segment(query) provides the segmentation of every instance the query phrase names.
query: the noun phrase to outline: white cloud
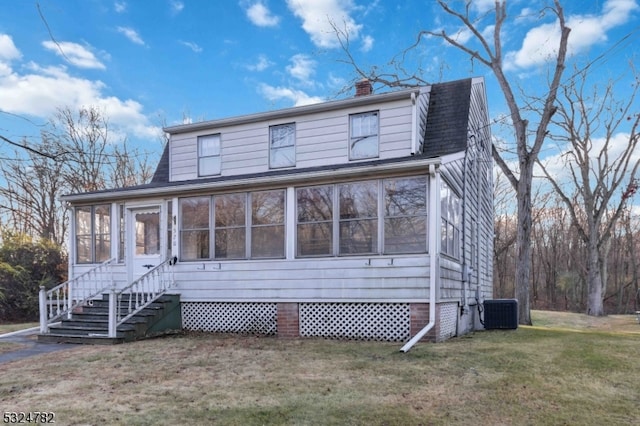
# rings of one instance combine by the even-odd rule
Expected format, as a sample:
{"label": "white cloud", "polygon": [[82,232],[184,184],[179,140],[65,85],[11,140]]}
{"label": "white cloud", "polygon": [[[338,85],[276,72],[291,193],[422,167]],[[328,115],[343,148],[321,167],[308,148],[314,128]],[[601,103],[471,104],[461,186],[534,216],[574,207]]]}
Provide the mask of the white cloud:
{"label": "white cloud", "polygon": [[181,41],[180,42],[181,44],[191,49],[193,52],[198,53],[202,52],[203,49],[197,44],[193,42]]}
{"label": "white cloud", "polygon": [[280,17],[274,16],[268,8],[260,1],[255,3],[248,6],[246,12],[247,16],[252,23],[257,26],[264,27],[272,27],[277,26],[280,20]]}
{"label": "white cloud", "polygon": [[124,1],[116,1],[114,4],[114,8],[117,13],[123,13],[126,11],[127,7],[127,3]]}
{"label": "white cloud", "polygon": [[132,42],[136,44],[143,45],[145,45],[145,42],[143,40],[139,35],[136,30],[133,29],[128,27],[119,27],[118,26],[117,31],[122,34],[126,37]]}
{"label": "white cloud", "polygon": [[374,42],[374,38],[368,35],[362,38],[362,42],[361,51],[366,53],[370,51],[373,47]]}
{"label": "white cloud", "polygon": [[158,128],[150,124],[149,119],[143,114],[143,105],[132,99],[123,100],[104,94],[108,89],[104,83],[98,80],[94,81],[71,75],[65,66],[53,67],[42,67],[32,62],[26,63],[22,67],[26,72],[20,73],[10,67],[10,62],[2,62],[8,58],[15,59],[20,57],[18,49],[6,47],[14,44],[0,33],[0,110],[10,113],[47,119],[51,118],[58,107],[68,107],[76,110],[83,106],[94,105],[105,111],[114,133],[127,134],[142,138],[157,138]]}
{"label": "white cloud", "polygon": [[275,87],[263,83],[258,86],[259,92],[266,98],[271,101],[289,100],[293,102],[294,106],[301,106],[323,102],[322,98],[307,95],[305,92],[299,90],[283,87]]}
{"label": "white cloud", "polygon": [[[566,24],[571,30],[568,43],[568,55],[578,54],[588,50],[593,45],[607,40],[607,31],[627,22],[632,11],[639,9],[635,0],[608,0],[604,3],[601,15],[574,15],[567,17]],[[556,56],[560,36],[559,25],[555,22],[543,24],[528,31],[523,41],[522,47],[517,51],[510,52],[505,55],[505,69],[525,69],[543,64]]]}
{"label": "white cloud", "polygon": [[21,55],[20,51],[18,50],[13,42],[12,38],[8,35],[4,34],[0,34],[0,61],[5,60],[10,61],[16,59],[20,59]]}
{"label": "white cloud", "polygon": [[70,42],[62,42],[56,43],[52,41],[44,41],[42,44],[45,48],[55,53],[77,67],[89,69],[106,69],[105,65],[97,59],[93,53],[86,47],[76,43]]}
{"label": "white cloud", "polygon": [[294,78],[304,83],[309,83],[310,78],[315,74],[315,68],[318,63],[307,55],[303,54],[297,54],[290,58],[291,64],[286,67],[287,72]]}
{"label": "white cloud", "polygon": [[358,24],[350,14],[355,8],[352,0],[287,0],[287,4],[289,8],[298,18],[302,19],[302,27],[309,35],[312,41],[316,46],[324,48],[333,48],[340,47],[332,23],[342,31],[345,31],[351,40],[357,39],[362,28],[362,24]]}
{"label": "white cloud", "polygon": [[265,54],[260,54],[258,58],[257,62],[253,64],[248,65],[245,67],[251,71],[254,71],[261,72],[273,65],[273,61],[272,63]]}
{"label": "white cloud", "polygon": [[171,10],[172,14],[179,14],[184,8],[185,7],[183,2],[181,1],[176,0],[172,0],[170,3]]}

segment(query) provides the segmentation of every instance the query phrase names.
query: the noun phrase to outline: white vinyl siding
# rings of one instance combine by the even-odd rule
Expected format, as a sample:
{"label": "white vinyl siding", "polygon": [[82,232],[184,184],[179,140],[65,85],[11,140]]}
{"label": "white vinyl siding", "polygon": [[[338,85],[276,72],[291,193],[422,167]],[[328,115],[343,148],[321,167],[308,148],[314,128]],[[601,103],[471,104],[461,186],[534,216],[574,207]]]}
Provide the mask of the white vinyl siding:
{"label": "white vinyl siding", "polygon": [[[224,177],[267,172],[274,169],[270,161],[270,127],[288,124],[295,120],[295,163],[292,167],[298,169],[338,165],[349,163],[350,115],[355,114],[366,113],[369,108],[360,107],[291,117],[280,122],[253,122],[194,132],[171,135],[170,148],[170,181],[181,181],[198,179],[198,164],[197,137],[214,133],[221,133],[222,143],[220,149],[221,166],[220,175]],[[411,147],[412,111],[410,99],[394,101],[378,106],[378,159],[387,159],[411,156]]]}

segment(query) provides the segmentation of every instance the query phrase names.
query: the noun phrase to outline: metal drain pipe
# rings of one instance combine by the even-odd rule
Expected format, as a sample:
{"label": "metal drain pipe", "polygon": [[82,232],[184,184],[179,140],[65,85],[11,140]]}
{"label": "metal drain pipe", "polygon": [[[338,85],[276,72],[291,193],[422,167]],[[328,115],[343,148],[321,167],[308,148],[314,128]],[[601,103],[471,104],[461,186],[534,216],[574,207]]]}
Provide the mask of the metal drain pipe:
{"label": "metal drain pipe", "polygon": [[440,187],[440,175],[438,165],[430,165],[429,166],[430,183],[429,188],[429,205],[434,206],[429,217],[429,226],[428,230],[429,240],[430,271],[429,282],[429,323],[422,329],[401,348],[400,351],[406,353],[435,326],[436,294],[436,287],[438,282],[439,268],[439,256],[437,250],[438,239],[435,237],[436,229],[439,229],[438,225],[438,221],[440,217],[440,200],[438,199]]}

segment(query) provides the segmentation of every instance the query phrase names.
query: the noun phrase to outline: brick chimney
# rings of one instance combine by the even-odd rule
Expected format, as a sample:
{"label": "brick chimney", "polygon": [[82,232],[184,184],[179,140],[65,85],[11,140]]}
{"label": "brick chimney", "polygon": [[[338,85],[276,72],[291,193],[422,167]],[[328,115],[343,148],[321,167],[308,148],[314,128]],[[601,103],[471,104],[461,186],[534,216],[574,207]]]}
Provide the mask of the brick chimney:
{"label": "brick chimney", "polygon": [[373,88],[369,80],[365,78],[355,83],[356,94],[355,95],[356,97],[363,96],[371,95],[373,91]]}

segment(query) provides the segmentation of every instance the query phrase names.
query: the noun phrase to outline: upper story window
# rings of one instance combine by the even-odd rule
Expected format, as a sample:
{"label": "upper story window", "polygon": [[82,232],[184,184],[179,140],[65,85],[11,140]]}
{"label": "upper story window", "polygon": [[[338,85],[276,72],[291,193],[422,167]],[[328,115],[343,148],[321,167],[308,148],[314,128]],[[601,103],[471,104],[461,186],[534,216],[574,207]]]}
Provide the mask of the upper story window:
{"label": "upper story window", "polygon": [[378,157],[379,147],[379,140],[378,135],[379,131],[378,118],[378,111],[351,115],[350,120],[349,158],[352,160],[359,159],[373,158]]}
{"label": "upper story window", "polygon": [[221,158],[220,154],[221,150],[221,138],[219,133],[214,135],[198,136],[198,176],[202,176],[219,175],[221,171]]}
{"label": "upper story window", "polygon": [[276,168],[295,166],[295,123],[270,126],[270,168]]}
{"label": "upper story window", "polygon": [[97,263],[105,261],[110,258],[111,246],[111,225],[110,204],[96,205],[77,207],[75,211],[76,256],[76,263]]}
{"label": "upper story window", "polygon": [[442,180],[440,197],[441,199],[441,216],[442,220],[441,231],[441,252],[456,258],[460,258],[461,238],[461,200],[453,190]]}

